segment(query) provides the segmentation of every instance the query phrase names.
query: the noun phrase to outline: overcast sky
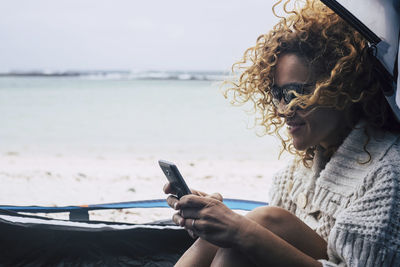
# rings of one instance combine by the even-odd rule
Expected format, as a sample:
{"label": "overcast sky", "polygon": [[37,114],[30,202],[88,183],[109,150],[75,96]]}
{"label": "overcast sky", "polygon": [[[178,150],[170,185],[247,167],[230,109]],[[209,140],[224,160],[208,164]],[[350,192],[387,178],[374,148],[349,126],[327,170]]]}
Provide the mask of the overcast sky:
{"label": "overcast sky", "polygon": [[130,0],[1,0],[0,11],[0,72],[15,70],[39,70],[43,69],[56,70],[177,70],[228,70],[232,63],[240,57],[246,48],[253,45],[260,34],[268,31],[276,21],[271,12],[272,1],[264,0],[145,0],[140,1]]}

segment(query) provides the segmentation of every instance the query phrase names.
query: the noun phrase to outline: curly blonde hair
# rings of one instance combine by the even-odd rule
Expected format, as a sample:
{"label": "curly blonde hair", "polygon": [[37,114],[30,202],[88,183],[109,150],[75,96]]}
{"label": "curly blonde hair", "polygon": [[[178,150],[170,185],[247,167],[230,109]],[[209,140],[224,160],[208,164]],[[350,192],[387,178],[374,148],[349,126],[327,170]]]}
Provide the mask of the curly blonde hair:
{"label": "curly blonde hair", "polygon": [[[382,92],[382,84],[375,72],[373,67],[374,63],[373,50],[362,36],[330,9],[318,1],[306,0],[303,4],[295,0],[279,1],[273,5],[273,12],[280,20],[269,33],[259,36],[256,45],[246,50],[242,60],[231,66],[234,73],[242,73],[236,80],[230,82],[231,86],[225,90],[225,97],[230,97],[234,104],[252,103],[256,114],[256,123],[262,126],[264,134],[276,134],[282,142],[282,152],[286,150],[293,154],[299,155],[305,166],[314,156],[315,147],[311,147],[303,151],[299,151],[294,148],[291,137],[282,131],[285,121],[278,113],[272,102],[271,88],[274,82],[274,74],[279,56],[288,53],[295,54],[304,59],[314,76],[315,91],[308,95],[298,95],[288,104],[288,111],[295,106],[305,108],[315,105],[334,108],[340,110],[349,110],[346,117],[348,126],[352,128],[359,119],[364,118],[368,126],[390,130],[396,130],[400,128],[387,103]],[[276,11],[280,5],[287,17],[278,16]],[[368,153],[365,143],[364,150]]]}

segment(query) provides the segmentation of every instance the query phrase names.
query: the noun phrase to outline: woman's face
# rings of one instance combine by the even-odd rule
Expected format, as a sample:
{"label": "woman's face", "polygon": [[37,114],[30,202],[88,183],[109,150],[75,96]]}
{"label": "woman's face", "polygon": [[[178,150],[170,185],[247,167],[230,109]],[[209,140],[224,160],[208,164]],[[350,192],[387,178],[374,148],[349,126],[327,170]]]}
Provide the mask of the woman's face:
{"label": "woman's face", "polygon": [[[325,148],[340,144],[342,140],[342,134],[346,127],[344,120],[344,112],[335,109],[322,107],[317,108],[309,111],[297,109],[292,116],[285,116],[285,120],[289,133],[293,138],[293,145],[298,150],[304,150],[312,146],[319,145]],[[294,54],[284,54],[279,57],[274,78],[274,83],[279,87],[284,87],[287,85],[295,83],[303,84],[308,83],[312,74],[302,58]],[[282,99],[279,107],[283,108],[284,103]]]}

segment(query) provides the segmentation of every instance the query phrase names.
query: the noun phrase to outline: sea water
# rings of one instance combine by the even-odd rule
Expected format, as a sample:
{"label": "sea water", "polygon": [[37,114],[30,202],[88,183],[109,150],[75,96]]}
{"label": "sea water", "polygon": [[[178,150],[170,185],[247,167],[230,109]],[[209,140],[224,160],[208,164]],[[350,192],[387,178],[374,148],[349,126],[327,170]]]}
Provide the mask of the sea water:
{"label": "sea water", "polygon": [[220,88],[221,82],[203,80],[155,79],[93,79],[87,77],[0,77],[0,153],[78,153],[94,151],[101,151],[105,153],[128,153],[163,155],[165,151],[195,155],[250,158],[254,157],[277,158],[277,140],[268,136],[260,137],[256,135],[256,129],[252,128],[254,116],[246,114],[245,107],[234,107],[224,98]]}

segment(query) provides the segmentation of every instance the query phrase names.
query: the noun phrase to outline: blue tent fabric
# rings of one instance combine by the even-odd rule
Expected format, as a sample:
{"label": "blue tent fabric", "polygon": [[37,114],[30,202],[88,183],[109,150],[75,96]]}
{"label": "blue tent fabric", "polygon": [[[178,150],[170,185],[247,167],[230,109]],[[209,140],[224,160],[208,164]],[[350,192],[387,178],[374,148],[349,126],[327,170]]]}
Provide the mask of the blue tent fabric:
{"label": "blue tent fabric", "polygon": [[[111,209],[136,208],[158,208],[169,207],[167,204],[165,199],[155,199],[153,200],[146,200],[127,202],[88,205],[76,206],[53,207],[37,206],[18,206],[4,205],[0,206],[0,209],[9,210],[20,212],[45,213],[58,212],[68,212],[76,210],[88,209],[88,210]],[[249,211],[257,207],[269,204],[265,202],[246,200],[236,199],[230,199],[228,198],[223,201],[229,208],[234,209]]]}
{"label": "blue tent fabric", "polygon": [[[14,206],[6,205],[0,206],[0,209],[18,212],[39,213],[47,213],[70,212],[70,220],[79,221],[88,221],[89,219],[88,211],[93,210],[117,209],[136,208],[170,208],[167,204],[165,199],[156,199],[154,200],[145,200],[139,201],[125,202],[102,204],[75,206],[52,207],[40,206]],[[248,211],[252,210],[257,207],[262,206],[268,205],[268,203],[256,201],[235,199],[231,199],[227,198],[229,199],[224,199],[224,203],[230,208],[236,210],[243,210]]]}

